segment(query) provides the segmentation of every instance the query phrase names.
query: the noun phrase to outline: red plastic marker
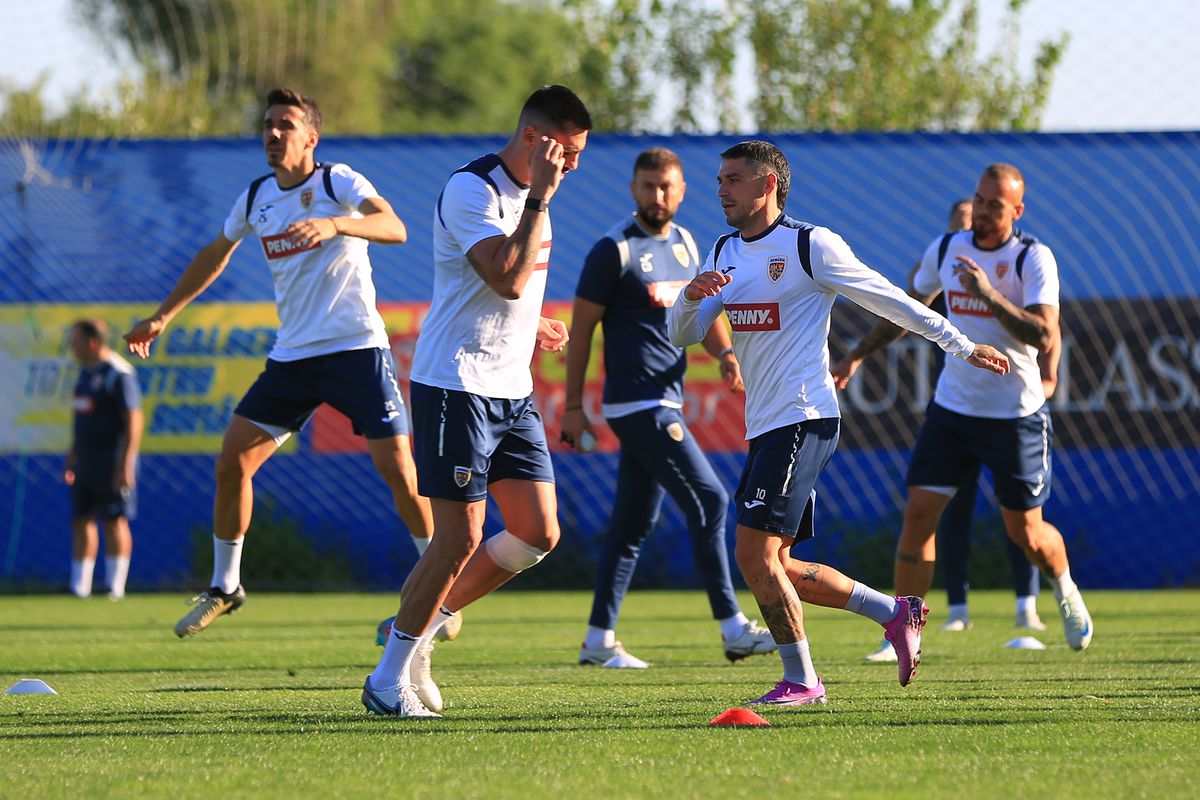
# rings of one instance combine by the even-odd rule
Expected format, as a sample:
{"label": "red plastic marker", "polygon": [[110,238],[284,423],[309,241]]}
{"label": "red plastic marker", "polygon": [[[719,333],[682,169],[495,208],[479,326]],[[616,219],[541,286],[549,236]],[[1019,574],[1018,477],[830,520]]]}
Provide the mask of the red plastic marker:
{"label": "red plastic marker", "polygon": [[768,721],[753,711],[748,709],[739,707],[730,709],[720,714],[709,722],[709,726],[736,727],[765,727],[771,725]]}

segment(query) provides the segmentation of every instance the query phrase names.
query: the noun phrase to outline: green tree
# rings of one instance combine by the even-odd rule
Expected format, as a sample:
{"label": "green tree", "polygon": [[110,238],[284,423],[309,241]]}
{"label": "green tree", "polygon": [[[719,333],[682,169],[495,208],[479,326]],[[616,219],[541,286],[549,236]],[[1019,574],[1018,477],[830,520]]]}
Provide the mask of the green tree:
{"label": "green tree", "polygon": [[752,50],[757,97],[753,104],[757,127],[766,130],[797,129],[834,130],[997,129],[1028,129],[1037,127],[1054,71],[1066,47],[1067,36],[1040,43],[1031,78],[1022,80],[1016,60],[1017,19],[1024,0],[1010,1],[1000,44],[991,56],[978,56],[979,12],[977,0],[747,0],[742,5]]}
{"label": "green tree", "polygon": [[73,0],[101,39],[129,71],[116,88],[101,95],[83,87],[61,114],[51,115],[43,102],[44,77],[30,87],[0,86],[0,131],[19,136],[97,137],[235,135],[257,131],[262,93],[273,86],[289,85],[317,98],[326,116],[326,132],[341,134],[430,133],[506,133],[513,124],[514,110],[533,87],[552,81],[572,86],[587,100],[599,131],[734,130],[750,124],[762,130],[1036,129],[1067,37],[1040,43],[1028,77],[1023,77],[1016,46],[1022,0],[1010,0],[999,43],[992,55],[979,55],[979,0],[356,0],[352,3],[314,0]]}

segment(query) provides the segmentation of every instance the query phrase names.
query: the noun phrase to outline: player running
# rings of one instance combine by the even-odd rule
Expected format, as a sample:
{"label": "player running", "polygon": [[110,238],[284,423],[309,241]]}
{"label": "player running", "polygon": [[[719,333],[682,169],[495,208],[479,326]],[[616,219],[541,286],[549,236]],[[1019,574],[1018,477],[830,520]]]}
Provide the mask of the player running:
{"label": "player running", "polygon": [[214,566],[210,588],[194,597],[195,607],[176,624],[175,633],[182,638],[202,631],[220,616],[238,610],[246,600],[240,572],[242,550],[253,507],[252,477],[271,455],[326,402],[350,418],[358,434],[365,436],[373,462],[390,487],[398,512],[416,541],[427,540],[433,527],[427,500],[417,495],[416,475],[409,442],[409,420],[396,380],[389,339],[378,311],[367,243],[404,243],[408,231],[388,203],[365,177],[342,164],[317,164],[313,153],[320,139],[321,115],[314,101],[289,89],[276,89],[267,94],[262,137],[267,160],[273,171],[255,180],[236,200],[220,234],[194,257],[175,287],[152,316],[135,324],[125,336],[131,352],[147,359],[151,344],[183,309],[219,277],[243,237],[254,236],[272,272],[280,327],[264,370],[235,409],[217,459],[214,510]]}
{"label": "player running", "polygon": [[[997,384],[952,361],[946,363],[917,440],[907,478],[909,494],[895,561],[896,591],[927,592],[932,583],[935,563],[935,528],[962,475],[982,464],[990,469],[1007,534],[1042,572],[1053,588],[1068,645],[1075,650],[1087,649],[1094,634],[1091,617],[1071,574],[1062,534],[1041,515],[1051,490],[1053,429],[1047,402],[1047,390],[1038,363],[1039,352],[1051,355],[1060,340],[1058,267],[1050,248],[1014,228],[1024,211],[1025,178],[1015,166],[998,162],[987,167],[979,179],[973,201],[971,229],[932,241],[913,280],[913,294],[928,303],[944,291],[949,317],[970,334],[998,341],[1013,365],[1016,379]],[[863,357],[904,334],[881,323],[864,341],[872,344],[862,350]]]}
{"label": "player running", "polygon": [[1009,370],[1007,358],[990,346],[974,344],[945,319],[915,301],[857,259],[840,235],[782,214],[790,183],[790,168],[781,150],[764,141],[747,141],[723,151],[717,193],[728,223],[738,231],[720,237],[706,260],[706,270],[688,284],[668,314],[668,328],[672,342],[682,347],[700,340],[723,310],[728,316],[745,383],[748,456],[735,497],[738,513],[734,556],[774,638],[783,663],[783,676],[775,688],[751,702],[772,705],[802,705],[826,702],[826,690],[814,668],[804,627],[801,601],[852,611],[879,623],[898,653],[900,686],[909,684],[919,664],[920,636],[928,610],[920,596],[889,597],[824,565],[791,558],[791,546],[813,535],[817,477],[834,452],[840,431],[839,408],[829,366],[827,343],[832,305],[838,293],[936,343],[950,355],[1001,376]]}

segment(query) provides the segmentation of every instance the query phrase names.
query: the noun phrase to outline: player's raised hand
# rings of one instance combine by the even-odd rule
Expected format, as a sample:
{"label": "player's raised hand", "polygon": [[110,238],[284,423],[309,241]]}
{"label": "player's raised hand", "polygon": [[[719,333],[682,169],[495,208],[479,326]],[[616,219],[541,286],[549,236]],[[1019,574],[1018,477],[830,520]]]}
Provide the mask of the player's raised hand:
{"label": "player's raised hand", "polygon": [[1002,376],[1008,374],[1010,366],[1007,356],[1001,351],[994,347],[984,344],[977,344],[973,353],[966,361],[974,366],[991,371]]}
{"label": "player's raised hand", "polygon": [[954,267],[954,273],[958,278],[960,283],[967,292],[976,298],[983,298],[993,290],[985,271],[975,262],[970,258],[964,255],[959,255],[955,258],[960,264]]}
{"label": "player's raised hand", "polygon": [[847,355],[831,367],[831,372],[835,385],[838,390],[844,390],[862,362],[862,359],[857,359]]}
{"label": "player's raised hand", "polygon": [[138,322],[122,337],[127,343],[129,352],[143,359],[149,358],[151,343],[160,336],[166,327],[166,323],[160,318],[152,317]]}
{"label": "player's raised hand", "polygon": [[331,239],[339,233],[335,220],[331,218],[314,218],[291,223],[285,231],[298,247],[310,248],[325,240]]}
{"label": "player's raised hand", "polygon": [[540,349],[547,352],[560,352],[565,348],[569,340],[569,333],[566,324],[559,320],[551,318],[540,317],[537,335],[537,344]]}
{"label": "player's raised hand", "polygon": [[531,173],[529,197],[548,202],[556,191],[562,178],[565,161],[564,146],[553,138],[543,136],[532,152],[530,159]]}
{"label": "player's raised hand", "polygon": [[732,281],[732,276],[713,270],[699,273],[684,289],[683,293],[686,299],[693,302],[719,294],[723,287]]}

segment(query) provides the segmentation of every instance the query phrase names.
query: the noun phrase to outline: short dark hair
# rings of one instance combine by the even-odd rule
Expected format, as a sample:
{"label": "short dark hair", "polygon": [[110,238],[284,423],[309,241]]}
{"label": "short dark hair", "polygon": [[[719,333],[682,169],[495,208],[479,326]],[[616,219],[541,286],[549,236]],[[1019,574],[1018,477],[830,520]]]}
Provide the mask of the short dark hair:
{"label": "short dark hair", "polygon": [[963,197],[954,201],[949,208],[948,218],[953,218],[956,211],[960,206],[973,204],[973,198],[969,197]]}
{"label": "short dark hair", "polygon": [[750,140],[739,143],[721,153],[722,159],[732,159],[741,158],[747,160],[760,175],[773,174],[777,177],[777,201],[780,209],[784,208],[790,187],[790,167],[781,150],[771,143],[759,140]]}
{"label": "short dark hair", "polygon": [[282,105],[295,107],[302,110],[304,122],[319,133],[322,125],[322,118],[321,113],[315,101],[289,88],[278,88],[270,91],[266,98],[266,106]]}
{"label": "short dark hair", "polygon": [[99,341],[102,343],[107,343],[109,336],[109,331],[107,323],[100,319],[83,319],[76,321],[73,325],[73,330],[77,331],[90,340]]}
{"label": "short dark hair", "polygon": [[1023,175],[1017,167],[1011,164],[1000,162],[988,165],[984,170],[983,175],[995,179],[1002,179],[1006,178],[1017,181],[1023,185],[1026,183]]}
{"label": "short dark hair", "polygon": [[662,170],[672,167],[677,167],[682,173],[682,163],[678,155],[673,151],[664,147],[653,147],[643,151],[637,156],[634,166],[634,173],[641,169],[650,170]]}
{"label": "short dark hair", "polygon": [[555,84],[543,86],[532,93],[523,105],[520,116],[520,125],[531,124],[540,124],[562,130],[568,127],[573,127],[581,131],[590,131],[592,127],[592,119],[583,101],[571,90],[564,86]]}

